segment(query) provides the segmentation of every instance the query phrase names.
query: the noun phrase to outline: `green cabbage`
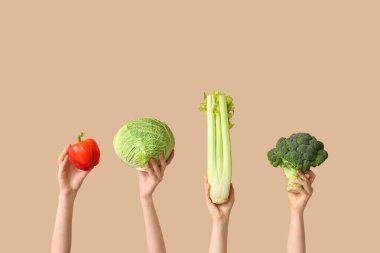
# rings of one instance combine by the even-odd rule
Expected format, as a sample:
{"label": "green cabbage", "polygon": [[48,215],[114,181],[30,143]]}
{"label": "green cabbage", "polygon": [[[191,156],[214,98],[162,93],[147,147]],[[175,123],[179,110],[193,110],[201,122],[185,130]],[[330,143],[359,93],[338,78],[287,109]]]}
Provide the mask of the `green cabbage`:
{"label": "green cabbage", "polygon": [[163,155],[167,160],[174,148],[175,142],[174,135],[168,126],[164,123],[156,119],[150,118],[141,118],[130,121],[122,127],[118,131],[114,138],[113,143],[115,151],[119,158],[130,166],[139,170],[146,171],[145,166],[149,161],[150,158],[157,159],[159,154]]}

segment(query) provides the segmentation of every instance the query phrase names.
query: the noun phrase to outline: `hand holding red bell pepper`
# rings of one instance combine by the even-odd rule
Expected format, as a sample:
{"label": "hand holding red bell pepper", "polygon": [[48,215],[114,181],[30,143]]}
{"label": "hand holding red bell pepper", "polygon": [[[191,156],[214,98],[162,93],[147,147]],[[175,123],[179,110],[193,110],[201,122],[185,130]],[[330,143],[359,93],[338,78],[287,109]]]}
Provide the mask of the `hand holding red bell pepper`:
{"label": "hand holding red bell pepper", "polygon": [[98,165],[100,158],[100,151],[98,146],[94,139],[87,139],[82,141],[81,139],[83,136],[83,132],[81,132],[78,137],[78,143],[70,145],[68,149],[68,156],[71,163],[77,168],[81,170],[87,171],[91,170],[94,166]]}

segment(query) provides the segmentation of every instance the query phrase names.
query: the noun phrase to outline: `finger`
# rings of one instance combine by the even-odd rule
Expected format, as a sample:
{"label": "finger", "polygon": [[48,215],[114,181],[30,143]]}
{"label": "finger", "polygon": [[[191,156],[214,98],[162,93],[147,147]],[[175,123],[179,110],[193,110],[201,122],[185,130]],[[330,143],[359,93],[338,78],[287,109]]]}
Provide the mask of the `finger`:
{"label": "finger", "polygon": [[87,171],[85,171],[77,169],[76,168],[77,172],[82,180],[86,178],[85,177],[93,170],[91,169]]}
{"label": "finger", "polygon": [[161,180],[162,178],[162,174],[158,165],[154,159],[152,158],[151,157],[149,164],[150,162],[151,167],[152,167],[155,174],[158,179]]}
{"label": "finger", "polygon": [[145,166],[146,171],[149,172],[147,171],[152,170],[152,168],[149,162],[149,160]]}
{"label": "finger", "polygon": [[207,201],[209,197],[208,195],[209,191],[207,182],[205,180],[204,182],[204,192],[205,196],[204,194],[205,198],[206,202]]}
{"label": "finger", "polygon": [[207,182],[206,180],[204,183],[205,196],[205,200],[207,204],[210,204],[212,202],[209,195],[210,193],[210,186]]}
{"label": "finger", "polygon": [[304,173],[298,171],[298,173],[297,171],[298,175],[300,178],[301,179],[304,181],[309,182],[308,178],[306,177]]}
{"label": "finger", "polygon": [[139,180],[140,178],[144,178],[149,172],[148,173],[144,171],[137,171],[138,173],[137,172],[138,176]]}
{"label": "finger", "polygon": [[292,185],[290,189],[287,191],[294,194],[299,194],[303,188],[299,185]]}
{"label": "finger", "polygon": [[174,149],[173,149],[169,157],[166,162],[167,165],[169,165],[172,161],[174,157],[175,151]]}
{"label": "finger", "polygon": [[146,167],[146,171],[142,171],[142,173],[147,173],[148,176],[155,178],[157,178],[157,177],[154,171],[149,162],[148,162],[146,166],[144,167]]}
{"label": "finger", "polygon": [[313,190],[309,182],[302,180],[297,179],[292,182],[300,185],[302,185],[303,189],[307,192],[305,193],[308,193],[308,195],[311,195],[313,191]]}
{"label": "finger", "polygon": [[310,176],[309,180],[312,184],[313,183],[316,177],[315,173],[311,170],[310,170],[306,173]]}
{"label": "finger", "polygon": [[308,195],[308,194],[305,189],[306,188],[300,187],[299,188],[299,193],[298,194],[304,195]]}
{"label": "finger", "polygon": [[205,177],[205,182],[204,180],[205,188],[205,197],[206,203],[207,205],[212,207],[212,209],[216,210],[218,209],[212,202],[210,195],[211,190],[211,186],[207,181],[207,177]]}
{"label": "finger", "polygon": [[161,153],[158,157],[160,162],[160,167],[162,175],[163,175],[167,166],[167,164],[162,154]]}
{"label": "finger", "polygon": [[230,186],[229,201],[227,202],[234,203],[235,199],[235,190],[233,185],[232,182]]}
{"label": "finger", "polygon": [[291,182],[294,184],[298,184],[302,186],[306,186],[308,183],[308,182],[301,179],[295,179]]}
{"label": "finger", "polygon": [[66,156],[63,158],[63,162],[62,160],[61,163],[59,167],[59,173],[61,173],[68,167],[67,165],[69,162],[69,158],[70,157]]}
{"label": "finger", "polygon": [[62,162],[67,154],[68,149],[70,145],[67,145],[59,156],[58,158],[58,162]]}

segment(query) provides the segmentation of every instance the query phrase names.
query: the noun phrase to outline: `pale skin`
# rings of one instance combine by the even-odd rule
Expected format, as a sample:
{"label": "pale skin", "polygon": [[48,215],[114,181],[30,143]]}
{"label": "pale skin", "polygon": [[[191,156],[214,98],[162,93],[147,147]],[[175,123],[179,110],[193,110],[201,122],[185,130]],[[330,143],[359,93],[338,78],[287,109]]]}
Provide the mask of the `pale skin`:
{"label": "pale skin", "polygon": [[174,149],[173,151],[166,161],[163,156],[159,155],[157,163],[154,159],[150,159],[149,163],[146,166],[147,171],[139,171],[138,176],[140,195],[140,200],[142,208],[145,226],[146,238],[148,250],[149,253],[165,253],[166,249],[162,232],[158,217],[155,208],[153,200],[153,194],[158,184],[162,181],[167,167],[171,162],[174,156]]}
{"label": "pale skin", "polygon": [[[77,194],[84,180],[90,171],[83,171],[78,169],[71,164],[68,158],[67,152],[69,146],[67,146],[58,157],[58,180],[60,189],[58,206],[57,211],[51,247],[51,253],[69,253],[71,249],[72,229],[72,220],[74,204]],[[165,246],[161,229],[154,205],[152,195],[158,184],[162,181],[166,168],[170,163],[174,156],[174,150],[166,162],[160,154],[157,164],[152,158],[147,166],[147,172],[139,171],[138,176],[139,180],[140,198],[142,206],[145,224],[148,248],[150,253],[156,253],[166,252]]]}
{"label": "pale skin", "polygon": [[74,202],[78,192],[84,180],[90,171],[83,171],[78,169],[71,164],[68,158],[67,152],[69,145],[62,152],[58,158],[58,179],[60,191],[59,194],[59,199],[53,235],[51,247],[51,253],[69,253],[71,249],[72,227],[72,221]]}
{"label": "pale skin", "polygon": [[209,248],[209,253],[226,253],[227,251],[228,228],[230,215],[235,199],[235,193],[233,185],[231,183],[230,189],[230,193],[229,198],[227,202],[222,204],[215,204],[211,201],[210,194],[210,186],[208,183],[207,177],[204,178],[205,194],[205,201],[209,212],[212,218],[212,231]]}
{"label": "pale skin", "polygon": [[305,234],[303,214],[307,204],[309,200],[313,193],[312,184],[316,176],[312,171],[307,171],[309,172],[303,173],[299,172],[299,179],[292,181],[299,186],[293,186],[291,190],[288,193],[290,204],[290,220],[288,237],[287,246],[287,253],[306,253]]}
{"label": "pale skin", "polygon": [[[51,249],[51,253],[69,253],[71,249],[72,220],[74,203],[78,192],[84,180],[90,171],[84,171],[76,169],[69,161],[67,153],[68,145],[63,151],[58,158],[58,180],[60,189],[58,206],[53,235]],[[161,253],[166,252],[164,240],[156,211],[154,206],[153,197],[154,191],[163,178],[166,168],[170,163],[174,156],[174,150],[166,162],[161,154],[157,162],[151,159],[147,166],[147,172],[139,171],[138,174],[140,194],[140,199],[143,211],[148,249],[149,253]],[[315,178],[315,174],[311,171],[304,173],[299,173],[300,178],[292,182],[299,184],[299,186],[294,186],[288,194],[290,202],[290,209],[291,213],[287,247],[287,253],[306,253],[303,214],[308,201],[313,193],[312,184]],[[229,218],[235,199],[235,192],[232,184],[231,184],[229,200],[225,203],[220,205],[213,204],[209,196],[210,187],[205,176],[205,198],[207,207],[212,218],[213,225],[209,249],[209,253],[223,253],[227,252],[227,243]]]}

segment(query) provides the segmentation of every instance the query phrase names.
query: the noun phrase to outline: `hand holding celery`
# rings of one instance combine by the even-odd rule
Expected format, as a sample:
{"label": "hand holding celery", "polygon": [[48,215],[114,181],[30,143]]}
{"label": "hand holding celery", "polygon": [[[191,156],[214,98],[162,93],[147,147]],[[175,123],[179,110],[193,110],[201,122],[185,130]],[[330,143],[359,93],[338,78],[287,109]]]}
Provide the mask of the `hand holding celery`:
{"label": "hand holding celery", "polygon": [[214,204],[210,197],[210,185],[208,184],[207,177],[205,177],[205,183],[204,181],[205,189],[205,201],[213,221],[212,231],[209,248],[209,253],[223,253],[227,252],[227,245],[228,233],[229,219],[230,215],[235,199],[235,194],[234,189],[232,183],[230,186],[230,195],[227,202],[220,204]]}
{"label": "hand holding celery", "polygon": [[210,185],[208,182],[208,180],[206,176],[204,180],[205,196],[205,200],[210,214],[214,223],[220,222],[224,223],[228,223],[230,215],[235,199],[235,193],[234,188],[232,182],[230,185],[230,194],[227,202],[226,202],[222,204],[217,204],[213,203],[210,197]]}

